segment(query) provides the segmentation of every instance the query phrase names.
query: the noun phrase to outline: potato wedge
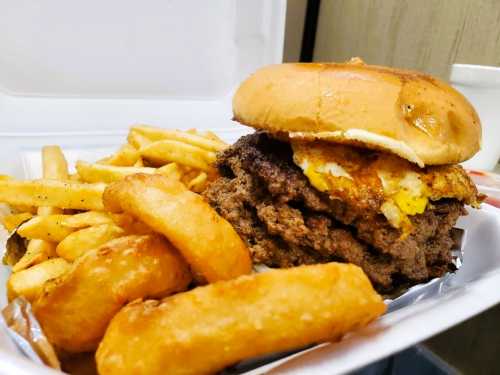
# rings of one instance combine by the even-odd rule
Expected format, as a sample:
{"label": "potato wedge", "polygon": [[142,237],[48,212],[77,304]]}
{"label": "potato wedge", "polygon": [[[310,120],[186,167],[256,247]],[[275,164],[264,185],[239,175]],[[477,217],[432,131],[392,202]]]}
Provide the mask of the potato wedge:
{"label": "potato wedge", "polygon": [[137,133],[146,137],[152,141],[167,140],[176,141],[191,145],[210,151],[218,152],[228,147],[225,143],[196,134],[175,130],[164,129],[143,125],[137,125],[132,127],[130,133]]}
{"label": "potato wedge", "polygon": [[41,239],[53,242],[60,242],[66,237],[74,231],[74,229],[62,225],[62,221],[68,216],[60,214],[61,215],[56,215],[38,216],[34,217],[20,226],[16,232],[22,237],[30,239]]}
{"label": "potato wedge", "polygon": [[154,165],[159,166],[173,162],[185,165],[206,171],[210,171],[214,168],[210,165],[215,161],[216,156],[214,152],[203,149],[202,148],[177,141],[167,140],[160,140],[152,143],[140,150],[141,156],[146,160],[150,162]]}
{"label": "potato wedge", "polygon": [[7,293],[9,301],[18,296],[22,296],[31,301],[37,298],[41,291],[45,282],[51,279],[57,278],[67,272],[70,268],[70,263],[61,258],[53,258],[18,272],[11,274],[7,283]]}
{"label": "potato wedge", "polygon": [[158,169],[145,167],[124,167],[89,163],[82,161],[78,161],[76,164],[76,168],[82,181],[91,183],[100,182],[111,183],[122,179],[128,175],[138,173],[146,173],[150,174],[155,173]]}
{"label": "potato wedge", "polygon": [[73,261],[88,251],[98,247],[113,239],[123,236],[126,232],[116,225],[108,223],[84,228],[70,234],[59,243],[56,248],[56,253],[61,257],[69,261]]}
{"label": "potato wedge", "polygon": [[67,209],[88,210],[103,211],[102,198],[102,194],[105,188],[106,184],[92,184],[69,181],[65,181],[47,180],[43,179],[41,180],[32,180],[20,181],[12,180],[0,181],[0,202],[8,203],[12,205],[45,206],[50,206]]}
{"label": "potato wedge", "polygon": [[26,251],[22,258],[12,267],[12,272],[17,272],[30,267],[36,264],[43,262],[52,257],[56,256],[56,243],[43,240],[37,239],[33,239],[28,243]]}

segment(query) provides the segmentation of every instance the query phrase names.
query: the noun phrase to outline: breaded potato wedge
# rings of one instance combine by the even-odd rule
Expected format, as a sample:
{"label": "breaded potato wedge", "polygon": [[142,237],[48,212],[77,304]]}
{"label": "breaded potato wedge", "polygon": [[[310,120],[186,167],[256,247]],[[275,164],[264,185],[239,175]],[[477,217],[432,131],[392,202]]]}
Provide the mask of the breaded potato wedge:
{"label": "breaded potato wedge", "polygon": [[186,289],[192,278],[187,265],[177,252],[165,239],[158,235],[122,237],[109,242],[99,248],[90,251],[76,261],[68,273],[46,284],[43,292],[33,304],[33,310],[46,336],[53,345],[67,352],[82,352],[95,350],[110,320],[126,303],[139,298],[160,298]]}
{"label": "breaded potato wedge", "polygon": [[251,262],[248,249],[230,224],[224,219],[199,195],[190,191],[179,181],[159,175],[136,174],[128,177],[121,181],[111,184],[105,191],[103,198],[104,205],[110,212],[119,212],[123,211],[136,217],[156,231],[163,234],[181,253],[193,270],[197,279],[204,279],[209,282],[229,279],[251,272]]}
{"label": "breaded potato wedge", "polygon": [[134,302],[125,307],[113,318],[96,353],[98,371],[100,375],[129,374],[212,374],[240,360],[265,354],[297,348],[310,344],[339,339],[346,333],[367,324],[383,313],[386,308],[382,299],[373,289],[367,277],[359,267],[350,264],[331,263],[270,271],[212,284],[159,301]]}

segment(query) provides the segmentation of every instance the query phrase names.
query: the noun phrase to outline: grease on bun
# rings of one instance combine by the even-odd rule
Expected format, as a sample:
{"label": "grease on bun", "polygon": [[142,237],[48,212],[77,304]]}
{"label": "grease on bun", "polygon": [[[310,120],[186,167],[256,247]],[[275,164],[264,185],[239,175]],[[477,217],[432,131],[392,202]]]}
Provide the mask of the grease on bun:
{"label": "grease on bun", "polygon": [[480,148],[481,136],[481,125],[477,113],[464,96],[443,81],[418,72],[364,64],[359,58],[347,63],[284,64],[268,66],[259,70],[242,83],[233,99],[234,119],[243,124],[272,133],[283,134],[296,139],[321,139],[338,143],[354,144],[369,148],[386,150],[421,166],[459,163],[472,157]]}

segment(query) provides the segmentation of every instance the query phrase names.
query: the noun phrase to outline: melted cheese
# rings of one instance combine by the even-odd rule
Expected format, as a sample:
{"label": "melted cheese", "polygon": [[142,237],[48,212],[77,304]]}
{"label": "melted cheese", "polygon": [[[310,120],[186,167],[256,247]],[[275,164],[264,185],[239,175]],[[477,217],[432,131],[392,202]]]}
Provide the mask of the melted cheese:
{"label": "melted cheese", "polygon": [[332,196],[343,198],[338,195],[348,190],[356,197],[365,194],[365,190],[371,191],[372,196],[381,198],[380,211],[394,227],[401,228],[406,235],[411,229],[411,223],[408,216],[424,213],[430,198],[426,186],[422,180],[420,174],[416,172],[409,163],[394,156],[383,154],[376,158],[370,158],[357,149],[340,146],[334,148],[330,145],[322,143],[304,143],[293,141],[292,145],[295,163],[301,168],[311,184],[321,192],[330,192]]}

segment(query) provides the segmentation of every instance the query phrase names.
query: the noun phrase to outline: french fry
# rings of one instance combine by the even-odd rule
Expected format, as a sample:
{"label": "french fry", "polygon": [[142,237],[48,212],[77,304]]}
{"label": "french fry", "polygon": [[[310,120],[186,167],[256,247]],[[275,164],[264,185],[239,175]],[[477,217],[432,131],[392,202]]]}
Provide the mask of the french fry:
{"label": "french fry", "polygon": [[202,192],[206,184],[208,176],[205,172],[200,172],[197,176],[192,179],[187,185],[189,189],[195,192]]}
{"label": "french fry", "polygon": [[82,161],[78,161],[76,164],[76,168],[82,181],[91,183],[100,182],[110,183],[116,181],[123,179],[127,175],[138,173],[146,173],[151,174],[156,172],[156,168],[151,168],[143,167],[139,168],[135,167],[126,167],[98,164],[93,164]]}
{"label": "french fry", "polygon": [[[59,146],[46,146],[42,148],[42,162],[43,176],[45,179],[66,180],[69,178],[67,162],[63,153]],[[28,244],[26,254],[13,266],[13,273],[42,262],[55,255],[55,243],[41,239],[32,239]],[[61,208],[47,206],[43,206],[37,208],[37,213],[41,216],[59,214],[64,213]]]}
{"label": "french fry", "polygon": [[221,143],[222,144],[226,145],[227,148],[227,144],[219,137],[214,133],[210,131],[206,131],[201,135],[205,136],[205,137]]}
{"label": "french fry", "polygon": [[127,141],[133,146],[137,149],[139,150],[144,147],[153,142],[152,141],[152,140],[148,138],[148,137],[137,131],[136,131],[132,128],[129,133],[127,137]]}
{"label": "french fry", "polygon": [[174,162],[207,171],[214,169],[210,164],[214,162],[216,157],[214,152],[208,151],[196,146],[191,145],[177,141],[169,140],[160,140],[152,143],[140,150],[142,157],[156,165],[163,165],[172,162]]}
{"label": "french fry", "polygon": [[2,223],[5,228],[9,233],[13,232],[16,228],[24,222],[32,218],[34,214],[27,212],[22,212],[24,213],[13,214],[5,216],[2,220]]}
{"label": "french fry", "polygon": [[169,163],[157,169],[156,173],[159,174],[163,175],[167,177],[173,178],[177,180],[181,180],[182,174],[182,173],[181,169],[177,163]]}
{"label": "french fry", "polygon": [[17,272],[30,267],[34,265],[45,261],[50,258],[54,257],[56,254],[56,243],[38,239],[32,239],[28,244],[26,252],[23,256],[12,268],[12,272]]}
{"label": "french fry", "polygon": [[53,242],[60,242],[66,237],[74,231],[74,229],[63,226],[61,222],[67,216],[59,214],[57,215],[37,216],[24,223],[18,228],[17,233],[22,237],[30,239],[41,239]]}
{"label": "french fry", "polygon": [[31,301],[35,300],[41,292],[46,281],[56,278],[68,272],[70,268],[70,264],[62,258],[53,258],[18,272],[11,274],[7,283],[7,294],[9,301],[18,296],[22,296]]}
{"label": "french fry", "polygon": [[[69,178],[67,162],[62,151],[59,146],[44,146],[42,149],[42,155],[43,179],[67,180]],[[62,213],[61,209],[53,207],[49,207],[38,207],[38,215],[46,215]]]}
{"label": "french fry", "polygon": [[[37,214],[38,210],[38,207],[32,205],[20,204],[9,204],[10,207],[13,212],[18,213],[30,213],[34,215]],[[3,180],[0,180],[0,184],[1,182]]]}
{"label": "french fry", "polygon": [[136,125],[131,128],[131,133],[138,133],[143,135],[153,141],[167,140],[176,141],[199,147],[209,151],[220,151],[228,147],[225,143],[218,141],[192,133],[184,132],[177,130],[171,130],[163,129],[142,125]]}
{"label": "french fry", "polygon": [[132,146],[128,144],[125,144],[114,154],[109,157],[102,159],[97,163],[118,166],[131,166],[136,163],[140,156],[139,152]]}
{"label": "french fry", "polygon": [[45,179],[68,180],[68,169],[67,162],[62,151],[59,146],[44,146],[42,149],[42,153],[43,175]]}
{"label": "french fry", "polygon": [[105,184],[91,184],[68,181],[44,180],[29,180],[25,181],[7,180],[5,181],[0,181],[0,202],[7,203],[13,205],[44,206],[51,206],[68,209],[89,210],[103,211],[102,198],[102,194],[105,188]]}
{"label": "french fry", "polygon": [[135,164],[134,163],[133,167],[145,167],[142,157],[139,157],[139,158]]}
{"label": "french fry", "polygon": [[113,220],[110,215],[104,212],[92,211],[88,211],[81,213],[67,216],[61,220],[61,225],[70,228],[76,229],[80,229],[96,225],[113,223]]}
{"label": "french fry", "polygon": [[125,233],[123,229],[113,224],[102,224],[82,229],[72,233],[69,235],[57,245],[56,251],[59,256],[69,261],[73,261],[88,251],[98,247],[113,239],[123,236]]}

